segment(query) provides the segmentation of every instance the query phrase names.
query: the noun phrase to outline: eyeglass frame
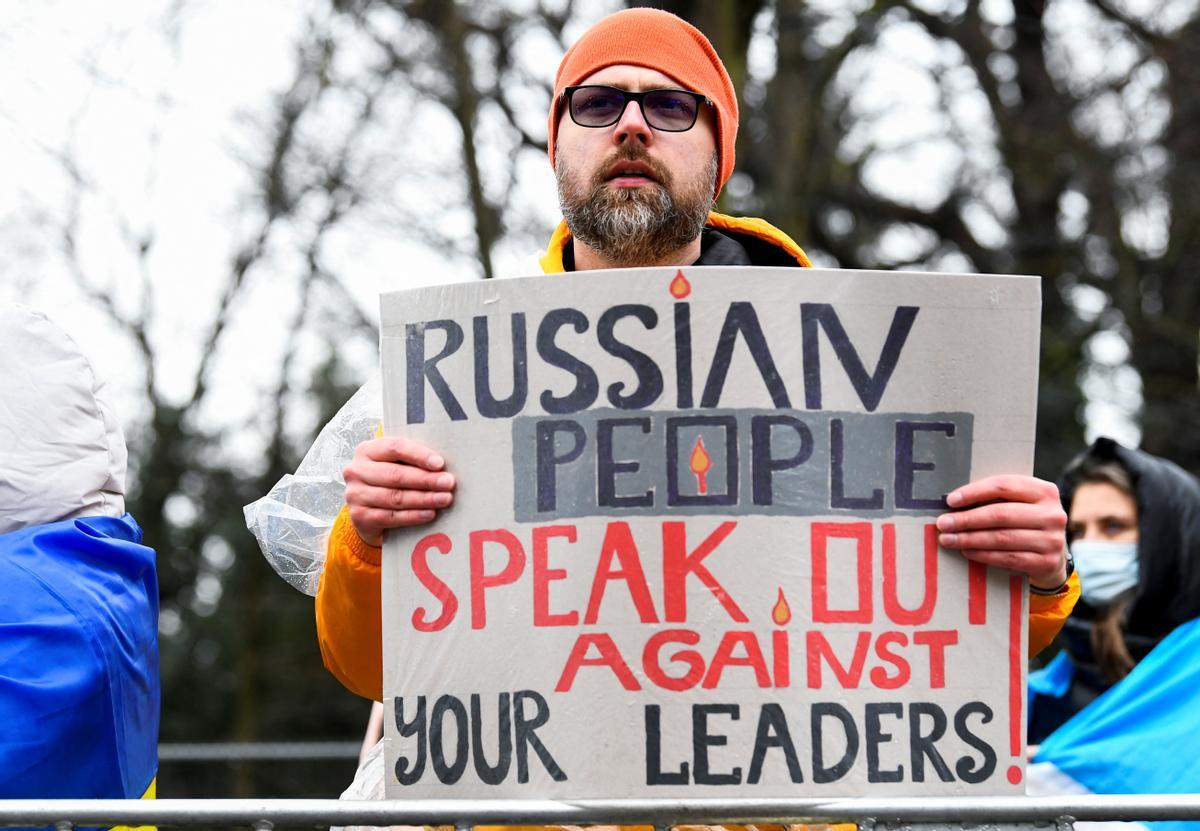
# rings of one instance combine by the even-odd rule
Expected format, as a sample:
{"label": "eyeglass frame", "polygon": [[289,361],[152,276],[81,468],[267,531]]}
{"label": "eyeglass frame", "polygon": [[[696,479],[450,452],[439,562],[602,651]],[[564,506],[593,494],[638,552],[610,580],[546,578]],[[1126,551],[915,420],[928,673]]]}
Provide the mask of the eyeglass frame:
{"label": "eyeglass frame", "polygon": [[[701,93],[679,88],[664,87],[634,92],[610,85],[600,84],[585,84],[566,86],[559,95],[560,107],[565,101],[567,114],[576,125],[589,129],[601,129],[612,126],[620,121],[631,102],[636,102],[642,117],[651,128],[662,132],[683,133],[694,128],[699,119],[701,104],[711,107],[716,106],[709,98]],[[647,116],[644,107],[644,100],[647,95],[664,92],[679,93],[692,97],[698,105],[692,121],[687,127],[679,129],[669,129],[655,126]],[[614,90],[624,96],[625,101],[613,121],[599,125],[582,124],[576,118],[571,105],[574,92],[583,89],[598,89]]]}

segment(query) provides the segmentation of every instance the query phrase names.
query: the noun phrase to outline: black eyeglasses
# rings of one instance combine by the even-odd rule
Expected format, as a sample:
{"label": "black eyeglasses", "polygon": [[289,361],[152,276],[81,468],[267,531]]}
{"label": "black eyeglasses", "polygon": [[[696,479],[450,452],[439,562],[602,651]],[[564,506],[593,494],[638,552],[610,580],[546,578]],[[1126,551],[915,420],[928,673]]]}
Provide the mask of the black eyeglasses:
{"label": "black eyeglasses", "polygon": [[563,91],[571,118],[578,125],[591,128],[600,128],[613,125],[620,119],[630,101],[637,102],[647,123],[654,129],[670,132],[682,132],[691,129],[696,122],[701,104],[712,104],[704,95],[680,89],[657,89],[635,92],[604,85],[567,86]]}

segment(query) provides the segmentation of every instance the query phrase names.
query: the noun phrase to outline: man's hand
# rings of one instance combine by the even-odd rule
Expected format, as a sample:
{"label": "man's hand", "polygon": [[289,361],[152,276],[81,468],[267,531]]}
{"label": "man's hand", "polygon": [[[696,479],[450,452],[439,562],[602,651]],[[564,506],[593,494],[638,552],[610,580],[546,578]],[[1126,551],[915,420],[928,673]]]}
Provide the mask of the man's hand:
{"label": "man's hand", "polygon": [[352,523],[363,541],[374,546],[382,546],[383,534],[388,529],[430,523],[436,516],[437,511],[452,504],[455,479],[453,475],[443,471],[445,461],[442,456],[414,441],[396,437],[383,437],[360,443],[356,449],[353,460],[344,470],[346,485],[345,497]]}
{"label": "man's hand", "polygon": [[948,494],[947,503],[954,510],[937,518],[939,542],[943,547],[960,550],[967,559],[1027,574],[1033,586],[1050,589],[1061,586],[1067,580],[1065,553],[1067,516],[1062,507],[1057,487],[1053,484],[1030,476],[998,475],[965,485]]}

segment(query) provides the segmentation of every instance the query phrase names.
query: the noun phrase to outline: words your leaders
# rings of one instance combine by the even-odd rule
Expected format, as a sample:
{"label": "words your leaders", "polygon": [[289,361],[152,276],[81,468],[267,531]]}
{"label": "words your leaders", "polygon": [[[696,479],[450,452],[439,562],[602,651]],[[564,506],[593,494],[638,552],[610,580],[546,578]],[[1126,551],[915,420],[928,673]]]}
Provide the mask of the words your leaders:
{"label": "words your leaders", "polygon": [[[726,703],[694,704],[664,730],[665,715],[660,705],[644,704],[646,785],[663,786],[757,784],[776,770],[795,783],[833,784],[847,776],[864,755],[868,783],[920,782],[932,779],[978,784],[996,774],[997,751],[976,732],[995,718],[992,709],[982,702],[972,700],[950,711],[933,702],[872,702],[854,710],[836,701],[814,701],[785,706],[772,702],[754,706]],[[397,696],[394,714],[399,744],[394,773],[403,787],[433,780],[454,785],[464,777],[495,786],[514,778],[522,784],[539,775],[562,783],[570,778],[553,753],[555,742],[564,738],[552,730],[550,701],[534,690],[499,693],[495,709],[483,703],[481,695]]]}

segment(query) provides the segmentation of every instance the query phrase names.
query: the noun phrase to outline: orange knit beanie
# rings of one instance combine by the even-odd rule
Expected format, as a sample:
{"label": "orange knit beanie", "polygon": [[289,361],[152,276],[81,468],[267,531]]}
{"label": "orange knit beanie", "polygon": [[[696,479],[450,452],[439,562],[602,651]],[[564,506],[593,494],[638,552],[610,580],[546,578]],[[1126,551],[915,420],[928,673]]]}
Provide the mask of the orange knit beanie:
{"label": "orange knit beanie", "polygon": [[565,87],[578,84],[587,77],[605,67],[623,64],[642,66],[667,74],[685,88],[703,94],[716,106],[718,177],[716,192],[720,191],[732,172],[735,159],[735,144],[738,122],[738,106],[735,91],[725,67],[709,41],[698,29],[674,14],[659,9],[635,8],[617,12],[603,19],[589,29],[566,53],[557,72],[548,125],[548,146],[551,164],[555,161],[555,145],[561,95]]}

